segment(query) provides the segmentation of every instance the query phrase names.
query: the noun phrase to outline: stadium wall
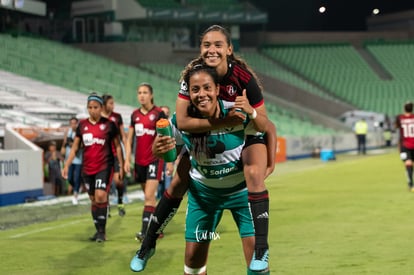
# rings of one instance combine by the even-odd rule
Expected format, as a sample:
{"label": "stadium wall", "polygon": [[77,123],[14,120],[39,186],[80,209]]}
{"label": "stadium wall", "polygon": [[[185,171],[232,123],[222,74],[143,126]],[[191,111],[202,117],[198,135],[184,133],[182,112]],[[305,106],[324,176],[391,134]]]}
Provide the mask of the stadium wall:
{"label": "stadium wall", "polygon": [[[335,153],[342,153],[356,151],[357,145],[357,140],[355,135],[351,133],[351,134],[332,135],[296,137],[290,136],[286,137],[286,151],[287,159],[290,160],[313,157],[315,150],[331,150]],[[382,148],[384,144],[382,133],[378,132],[373,132],[367,134],[367,143],[366,145],[368,150]],[[392,143],[395,144],[395,138]]]}
{"label": "stadium wall", "polygon": [[5,131],[4,140],[5,150],[0,151],[0,206],[10,205],[14,204],[23,203],[29,199],[43,195],[43,150],[22,137],[9,126],[5,126]]}
{"label": "stadium wall", "polygon": [[350,43],[357,46],[362,45],[364,41],[371,40],[403,40],[412,39],[414,35],[411,31],[379,31],[357,32],[267,32],[263,31],[255,32],[243,32],[240,38],[240,42],[243,47],[258,47],[265,44],[282,44],[327,43]]}

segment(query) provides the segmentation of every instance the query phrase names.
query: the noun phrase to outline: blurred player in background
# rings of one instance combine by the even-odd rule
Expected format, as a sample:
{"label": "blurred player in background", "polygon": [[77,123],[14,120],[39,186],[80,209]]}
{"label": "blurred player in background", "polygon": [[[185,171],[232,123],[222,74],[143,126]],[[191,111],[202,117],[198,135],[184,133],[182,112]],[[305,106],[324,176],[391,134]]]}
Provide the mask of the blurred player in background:
{"label": "blurred player in background", "polygon": [[414,125],[413,102],[406,102],[404,105],[404,113],[397,116],[396,119],[395,125],[399,132],[399,141],[400,155],[401,159],[404,163],[406,171],[409,191],[414,192],[413,179],[413,172],[414,150]]}
{"label": "blurred player in background", "polygon": [[[76,134],[71,151],[63,169],[63,176],[67,178],[69,168],[82,142],[83,150],[83,158],[82,171],[83,181],[88,190],[88,192],[91,202],[91,211],[96,232],[89,240],[103,243],[106,239],[106,227],[108,204],[108,194],[112,180],[114,161],[114,155],[112,149],[113,144],[116,150],[116,156],[120,162],[121,168],[123,164],[122,150],[120,144],[119,131],[114,123],[101,115],[103,107],[103,99],[94,93],[87,98],[87,106],[89,117],[80,121],[76,130]],[[121,169],[120,174],[121,180],[123,177],[123,169]]]}
{"label": "blurred player in background", "polygon": [[[79,149],[74,158],[69,168],[68,173],[68,181],[72,189],[73,196],[72,200],[72,204],[77,205],[78,203],[78,195],[80,190],[81,184],[82,155],[82,149]],[[63,141],[61,149],[61,154],[65,156],[65,161],[68,159],[74,139],[76,135],[76,129],[78,125],[78,120],[76,117],[72,117],[69,122],[70,126],[65,132]]]}
{"label": "blurred player in background", "polygon": [[128,131],[126,145],[126,155],[124,167],[125,172],[130,173],[130,162],[133,139],[135,136],[135,165],[134,169],[135,177],[135,182],[140,183],[144,192],[144,207],[142,217],[142,224],[141,229],[136,235],[137,239],[142,240],[145,236],[150,218],[155,209],[156,203],[156,194],[163,167],[163,161],[154,156],[151,149],[152,144],[156,134],[156,122],[161,118],[167,118],[162,109],[154,104],[153,89],[151,85],[147,83],[141,83],[137,89],[137,99],[140,105],[138,109],[134,110],[131,116],[131,122]]}
{"label": "blurred player in background", "polygon": [[[102,98],[103,98],[103,109],[102,116],[107,118],[113,122],[114,122],[118,129],[120,138],[121,146],[126,143],[126,133],[125,135],[123,120],[121,114],[114,112],[114,100],[113,96],[108,94],[104,94]],[[118,212],[121,217],[126,214],[125,208],[123,202],[124,193],[126,182],[123,178],[120,177],[120,170],[123,169],[123,166],[120,166],[120,163],[116,156],[116,151],[113,145],[113,152],[115,157],[114,168],[113,180],[115,184],[117,193],[117,198]]]}

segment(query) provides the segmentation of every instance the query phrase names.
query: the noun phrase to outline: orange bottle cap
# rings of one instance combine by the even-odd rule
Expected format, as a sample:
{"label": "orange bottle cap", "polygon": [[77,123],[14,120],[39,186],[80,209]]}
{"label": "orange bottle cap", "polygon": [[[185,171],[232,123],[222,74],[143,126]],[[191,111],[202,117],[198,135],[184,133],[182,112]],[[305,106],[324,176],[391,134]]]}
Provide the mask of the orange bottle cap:
{"label": "orange bottle cap", "polygon": [[164,118],[159,119],[156,123],[156,127],[159,128],[164,128],[169,126],[169,120]]}

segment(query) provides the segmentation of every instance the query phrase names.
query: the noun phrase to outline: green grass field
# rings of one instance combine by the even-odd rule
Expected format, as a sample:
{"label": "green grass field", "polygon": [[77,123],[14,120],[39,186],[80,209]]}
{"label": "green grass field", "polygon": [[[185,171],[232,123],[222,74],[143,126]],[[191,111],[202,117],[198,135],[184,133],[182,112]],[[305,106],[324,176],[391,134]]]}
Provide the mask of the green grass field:
{"label": "green grass field", "polygon": [[[325,162],[315,159],[292,161],[277,165],[274,175],[266,181],[271,197],[269,242],[271,247],[270,252],[271,274],[414,274],[413,250],[414,246],[414,194],[407,191],[404,168],[395,149],[390,151],[361,157],[353,155],[337,155],[337,161]],[[107,228],[108,241],[103,244],[92,243],[87,240],[94,230],[87,206],[77,206],[66,205],[42,207],[28,207],[16,206],[0,208],[0,248],[0,274],[133,274],[129,269],[129,262],[138,245],[133,236],[140,226],[139,220],[143,206],[141,201],[127,205],[127,214],[123,219],[114,214],[109,220]],[[185,201],[179,212],[167,228],[165,238],[158,242],[157,251],[142,274],[183,274]],[[208,274],[245,274],[246,269],[236,228],[227,212],[218,229],[220,239],[212,242],[208,265]]]}

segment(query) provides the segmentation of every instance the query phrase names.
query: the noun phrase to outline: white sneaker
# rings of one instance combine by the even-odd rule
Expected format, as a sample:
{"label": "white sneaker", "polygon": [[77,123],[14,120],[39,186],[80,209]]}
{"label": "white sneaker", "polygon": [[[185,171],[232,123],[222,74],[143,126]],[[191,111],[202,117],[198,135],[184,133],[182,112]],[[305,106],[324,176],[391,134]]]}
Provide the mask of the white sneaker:
{"label": "white sneaker", "polygon": [[73,197],[72,200],[72,204],[74,205],[78,205],[78,203],[79,203],[77,198]]}

